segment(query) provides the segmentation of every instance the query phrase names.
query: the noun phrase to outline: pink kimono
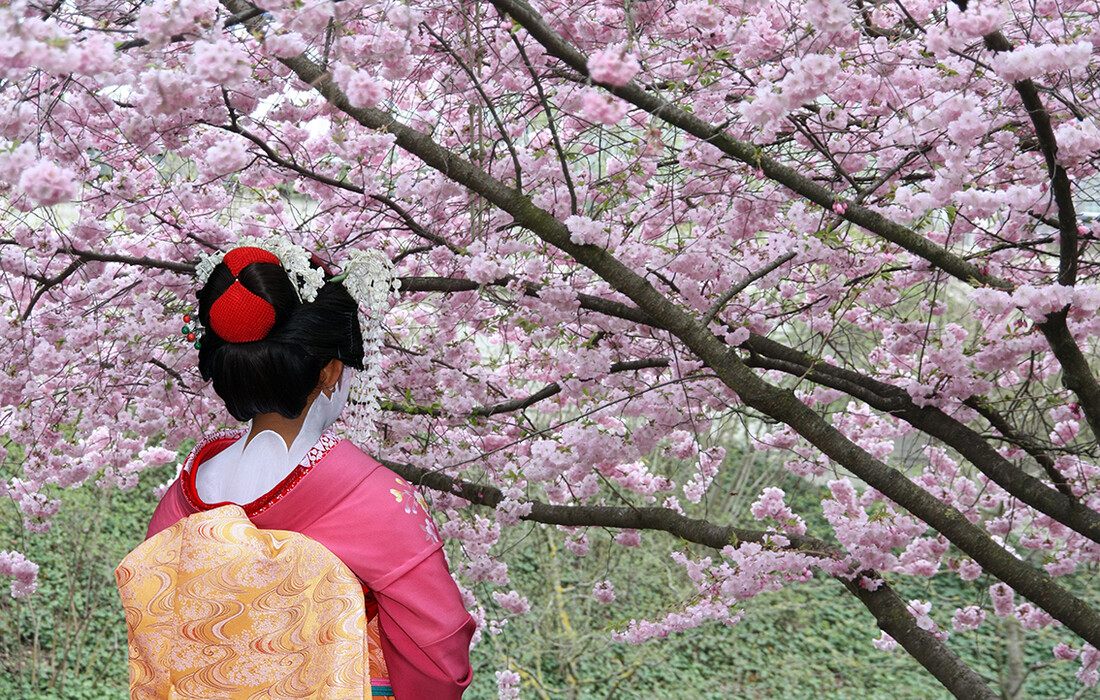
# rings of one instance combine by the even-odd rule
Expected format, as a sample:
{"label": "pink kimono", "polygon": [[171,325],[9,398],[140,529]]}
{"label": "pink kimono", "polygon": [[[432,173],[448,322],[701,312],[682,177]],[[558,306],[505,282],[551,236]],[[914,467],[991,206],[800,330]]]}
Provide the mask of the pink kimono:
{"label": "pink kimono", "polygon": [[[371,593],[377,604],[382,647],[394,696],[399,700],[444,700],[460,698],[472,677],[468,648],[475,626],[449,573],[438,534],[419,493],[410,484],[332,432],[325,432],[300,465],[271,491],[243,507],[250,521],[261,529],[294,531],[316,540],[347,565]],[[155,511],[146,536],[150,537],[189,515],[225,504],[202,503],[195,490],[195,473],[202,463],[233,443],[243,432],[229,431],[205,437],[190,454],[178,479],[173,483]]]}

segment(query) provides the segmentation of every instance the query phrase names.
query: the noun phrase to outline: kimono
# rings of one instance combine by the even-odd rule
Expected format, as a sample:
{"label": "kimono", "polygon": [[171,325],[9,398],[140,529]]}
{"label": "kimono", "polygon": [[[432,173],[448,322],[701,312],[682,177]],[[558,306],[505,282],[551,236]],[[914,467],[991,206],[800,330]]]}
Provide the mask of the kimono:
{"label": "kimono", "polygon": [[[230,516],[241,511],[259,532],[300,533],[342,562],[365,590],[368,616],[376,609],[381,648],[393,696],[400,700],[457,700],[471,681],[469,647],[475,625],[449,572],[438,533],[419,493],[407,482],[359,450],[355,445],[326,430],[301,462],[277,486],[255,500],[240,507],[233,504],[202,502],[195,487],[195,475],[203,463],[241,438],[243,431],[227,431],[205,437],[189,455],[179,477],[169,488],[154,513],[147,532],[150,539],[192,515],[224,508]],[[274,552],[284,545],[274,542]],[[132,610],[127,608],[128,625]]]}

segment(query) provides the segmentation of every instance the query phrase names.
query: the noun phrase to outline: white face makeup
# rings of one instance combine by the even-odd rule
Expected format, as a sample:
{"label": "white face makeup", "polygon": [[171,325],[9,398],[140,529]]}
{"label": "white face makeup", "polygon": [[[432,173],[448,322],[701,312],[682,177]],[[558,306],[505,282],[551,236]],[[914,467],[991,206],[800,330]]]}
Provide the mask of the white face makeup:
{"label": "white face makeup", "polygon": [[320,426],[320,431],[326,429],[334,423],[342,412],[347,402],[353,377],[353,370],[345,365],[335,389],[329,397],[323,390],[312,403],[306,421]]}

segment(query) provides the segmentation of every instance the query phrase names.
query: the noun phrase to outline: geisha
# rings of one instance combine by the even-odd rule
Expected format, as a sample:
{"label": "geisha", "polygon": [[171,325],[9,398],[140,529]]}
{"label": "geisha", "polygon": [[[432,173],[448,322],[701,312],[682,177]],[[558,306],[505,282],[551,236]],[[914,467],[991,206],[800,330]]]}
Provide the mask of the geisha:
{"label": "geisha", "polygon": [[212,433],[198,442],[154,513],[145,541],[116,570],[129,624],[132,698],[206,697],[335,698],[392,696],[402,700],[444,700],[460,697],[471,679],[469,645],[475,626],[450,575],[436,528],[418,491],[330,428],[344,408],[356,371],[364,368],[363,341],[352,280],[328,276],[302,249],[283,242],[256,241],[201,264],[198,314],[186,331],[198,337],[200,371],[236,419],[250,422],[245,429]]}

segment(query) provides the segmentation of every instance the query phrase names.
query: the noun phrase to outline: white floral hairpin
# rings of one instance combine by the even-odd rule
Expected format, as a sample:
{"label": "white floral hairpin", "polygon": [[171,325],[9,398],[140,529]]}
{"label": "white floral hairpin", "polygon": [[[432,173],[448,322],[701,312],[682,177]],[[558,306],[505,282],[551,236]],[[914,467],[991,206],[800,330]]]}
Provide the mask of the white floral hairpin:
{"label": "white floral hairpin", "polygon": [[[234,247],[255,247],[268,251],[277,257],[297,292],[300,302],[311,302],[315,300],[317,293],[325,283],[323,269],[311,267],[311,254],[303,247],[293,243],[285,237],[274,235],[262,238],[247,236],[240,239]],[[200,253],[196,273],[200,287],[206,284],[215,267],[223,260],[225,254],[222,250],[211,253]]]}

